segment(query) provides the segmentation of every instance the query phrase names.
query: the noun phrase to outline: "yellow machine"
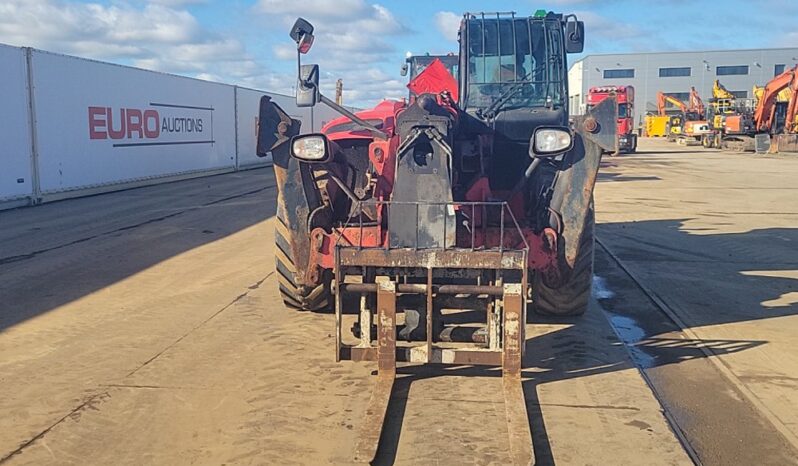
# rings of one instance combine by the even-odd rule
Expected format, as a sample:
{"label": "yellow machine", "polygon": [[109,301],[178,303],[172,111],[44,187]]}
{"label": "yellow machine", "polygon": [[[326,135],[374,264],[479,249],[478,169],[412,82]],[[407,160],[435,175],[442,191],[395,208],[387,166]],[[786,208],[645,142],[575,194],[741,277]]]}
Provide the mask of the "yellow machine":
{"label": "yellow machine", "polygon": [[670,116],[646,115],[644,121],[646,137],[664,137],[668,135],[668,125],[670,120]]}
{"label": "yellow machine", "polygon": [[736,97],[729,91],[716,79],[713,84],[713,97],[710,101],[710,105],[712,108],[713,121],[711,123],[714,128],[720,128],[723,124],[723,119],[725,115],[731,114],[735,113],[736,101]]}

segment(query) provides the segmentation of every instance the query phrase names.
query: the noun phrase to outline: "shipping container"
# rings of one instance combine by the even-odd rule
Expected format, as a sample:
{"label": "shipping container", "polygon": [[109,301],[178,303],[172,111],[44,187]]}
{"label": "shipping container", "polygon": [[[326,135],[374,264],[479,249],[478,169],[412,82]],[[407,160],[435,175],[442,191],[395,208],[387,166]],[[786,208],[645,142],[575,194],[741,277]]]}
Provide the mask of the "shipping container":
{"label": "shipping container", "polygon": [[26,49],[0,45],[0,104],[0,174],[0,204],[11,207],[26,203],[33,194],[34,189],[30,118],[27,82]]}

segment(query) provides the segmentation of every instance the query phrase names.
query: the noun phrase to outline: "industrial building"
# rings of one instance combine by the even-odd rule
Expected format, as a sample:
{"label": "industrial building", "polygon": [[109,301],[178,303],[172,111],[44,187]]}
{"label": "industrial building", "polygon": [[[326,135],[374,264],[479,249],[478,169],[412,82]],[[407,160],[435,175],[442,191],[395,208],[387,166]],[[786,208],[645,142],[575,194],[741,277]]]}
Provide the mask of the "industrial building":
{"label": "industrial building", "polygon": [[730,91],[740,98],[753,97],[753,85],[762,86],[776,75],[798,63],[798,48],[774,48],[767,49],[696,51],[629,53],[588,55],[573,63],[569,71],[569,101],[573,114],[584,114],[588,89],[594,86],[617,85],[633,85],[636,92],[634,120],[638,128],[646,112],[656,112],[656,92],[661,91],[686,102],[692,85],[706,102],[711,96],[713,83],[716,78]]}

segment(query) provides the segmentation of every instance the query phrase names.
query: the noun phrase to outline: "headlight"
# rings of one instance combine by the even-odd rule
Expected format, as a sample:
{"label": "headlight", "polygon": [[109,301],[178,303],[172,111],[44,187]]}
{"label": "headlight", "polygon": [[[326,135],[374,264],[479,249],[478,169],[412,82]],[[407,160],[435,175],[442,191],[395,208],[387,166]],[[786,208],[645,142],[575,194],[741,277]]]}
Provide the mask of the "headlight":
{"label": "headlight", "polygon": [[308,162],[326,162],[332,155],[329,143],[325,135],[321,134],[308,134],[310,135],[295,136],[292,141],[291,148],[291,155],[300,160]]}
{"label": "headlight", "polygon": [[572,144],[572,137],[570,132],[564,129],[540,128],[535,133],[533,138],[534,140],[532,145],[535,153],[529,155],[544,155],[560,153],[569,149]]}

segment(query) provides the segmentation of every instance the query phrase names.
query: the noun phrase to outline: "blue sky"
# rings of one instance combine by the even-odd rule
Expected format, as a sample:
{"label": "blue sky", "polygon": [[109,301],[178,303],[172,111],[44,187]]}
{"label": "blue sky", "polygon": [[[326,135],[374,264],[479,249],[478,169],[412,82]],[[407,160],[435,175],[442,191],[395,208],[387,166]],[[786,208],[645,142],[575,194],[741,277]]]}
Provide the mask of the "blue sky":
{"label": "blue sky", "polygon": [[314,22],[318,38],[306,60],[321,65],[324,90],[331,94],[336,79],[343,78],[345,103],[360,106],[370,105],[385,97],[397,98],[406,95],[405,80],[398,73],[406,53],[442,53],[456,50],[456,31],[460,16],[466,11],[496,10],[532,14],[537,8],[576,14],[586,22],[586,53],[777,47],[798,47],[798,0],[765,0],[760,2],[683,0],[650,2],[617,0],[491,1],[414,0],[373,2],[368,0],[236,0],[224,2],[208,0],[131,0],[127,1],[1,0],[0,5],[0,43],[25,46],[291,94],[295,71],[294,50],[286,32],[298,14]]}

